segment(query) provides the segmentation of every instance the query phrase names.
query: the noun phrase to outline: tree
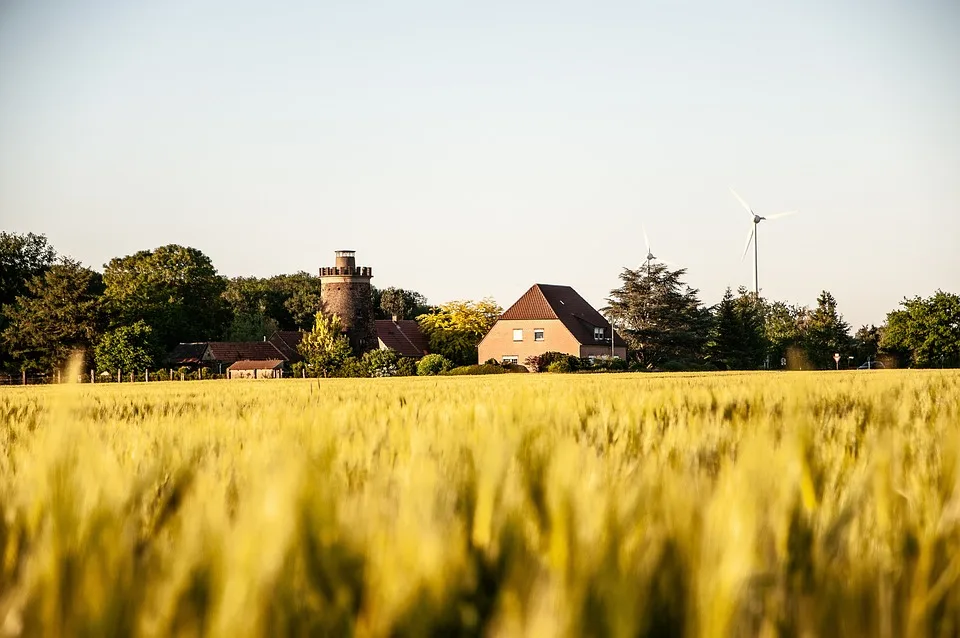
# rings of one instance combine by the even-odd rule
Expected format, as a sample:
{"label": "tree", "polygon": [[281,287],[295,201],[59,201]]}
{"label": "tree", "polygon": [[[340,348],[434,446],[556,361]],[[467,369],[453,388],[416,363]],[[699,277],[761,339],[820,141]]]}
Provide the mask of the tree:
{"label": "tree", "polygon": [[26,294],[17,297],[14,304],[5,306],[3,312],[9,322],[2,335],[10,353],[21,369],[49,370],[63,365],[74,351],[85,351],[89,355],[103,324],[101,297],[104,288],[101,275],[71,260],[66,259],[52,266],[41,274],[33,276],[26,284]]}
{"label": "tree", "polygon": [[477,345],[497,321],[503,310],[494,300],[487,298],[478,302],[472,301],[452,301],[441,305],[432,312],[420,316],[417,320],[428,341],[430,352],[439,354],[459,365],[465,365],[477,362]]}
{"label": "tree", "polygon": [[151,251],[145,250],[126,257],[111,259],[104,272],[105,296],[114,326],[130,325],[142,319],[151,327],[157,345],[166,350],[180,342],[212,340],[220,336],[229,320],[229,313],[221,296],[225,289],[225,281],[218,274],[209,258],[197,249],[175,245],[166,245]]}
{"label": "tree", "polygon": [[635,358],[649,369],[669,361],[689,363],[702,359],[711,326],[710,312],[701,305],[697,291],[681,281],[686,269],[670,270],[665,264],[653,263],[636,270],[624,268],[620,276],[623,285],[611,292],[605,312],[612,319],[627,342]]}
{"label": "tree", "polygon": [[888,313],[886,327],[881,336],[880,345],[883,351],[899,355],[912,366],[925,367],[955,366],[960,365],[960,296],[937,290],[930,298],[905,299],[901,303],[902,309]]}
{"label": "tree", "polygon": [[762,301],[757,298],[755,294],[741,287],[736,298],[728,287],[721,302],[714,308],[714,321],[710,340],[707,345],[707,351],[712,361],[727,369],[756,369],[762,365],[766,352],[766,341],[764,333],[764,309]]}
{"label": "tree", "polygon": [[[8,233],[0,230],[0,333],[8,326],[8,320],[3,311],[3,307],[13,304],[18,297],[27,293],[27,284],[35,276],[41,274],[55,262],[56,254],[44,235]],[[11,357],[6,348],[0,347],[0,367],[7,368],[11,362]]]}
{"label": "tree", "polygon": [[348,338],[344,334],[339,316],[335,314],[326,315],[319,311],[315,316],[315,322],[312,330],[305,333],[298,347],[299,351],[303,356],[307,367],[320,376],[327,377],[334,373],[351,355],[351,349]]}
{"label": "tree", "polygon": [[228,306],[232,317],[225,333],[225,340],[230,341],[257,341],[276,332],[279,328],[279,322],[270,314],[279,308],[283,313],[282,298],[278,300],[276,291],[272,289],[268,280],[252,277],[236,277],[227,281],[222,297]]}
{"label": "tree", "polygon": [[113,372],[119,370],[126,372],[137,372],[147,369],[155,368],[156,360],[159,354],[152,338],[152,329],[144,321],[140,320],[129,326],[121,326],[103,335],[95,347],[94,354],[97,370]]}
{"label": "tree", "polygon": [[427,303],[426,298],[418,292],[405,290],[400,288],[391,287],[374,293],[378,318],[389,319],[395,316],[399,319],[413,318],[429,313],[432,309]]}
{"label": "tree", "polygon": [[849,332],[850,327],[838,312],[836,299],[827,291],[822,291],[817,301],[817,306],[810,314],[803,331],[803,339],[808,360],[817,368],[828,368],[834,365],[833,357],[835,353],[842,354],[850,349],[851,343]]}
{"label": "tree", "polygon": [[879,346],[882,336],[883,329],[871,324],[870,326],[864,325],[858,330],[854,336],[853,343],[855,361],[860,362],[864,362],[868,359],[875,360],[879,352]]}
{"label": "tree", "polygon": [[768,346],[768,354],[771,359],[771,366],[777,368],[781,359],[787,359],[798,358],[802,359],[797,367],[807,367],[806,358],[802,353],[801,343],[802,329],[807,313],[806,308],[785,303],[780,301],[765,304],[764,338]]}
{"label": "tree", "polygon": [[276,320],[283,330],[310,329],[316,314],[324,309],[321,296],[321,279],[303,271],[289,275],[279,275],[266,280],[274,296],[279,302],[279,307],[269,306],[267,310],[268,315]]}

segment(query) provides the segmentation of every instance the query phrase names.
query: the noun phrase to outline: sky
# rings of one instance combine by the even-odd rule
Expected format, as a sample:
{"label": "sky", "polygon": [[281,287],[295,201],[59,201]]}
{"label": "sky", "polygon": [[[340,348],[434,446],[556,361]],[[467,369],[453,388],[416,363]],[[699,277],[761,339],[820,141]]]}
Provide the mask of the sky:
{"label": "sky", "polygon": [[358,264],[374,267],[374,284],[419,290],[433,303],[491,296],[506,308],[534,283],[569,284],[600,308],[625,267],[637,268],[645,258],[644,226],[655,255],[687,268],[686,280],[708,305],[718,302],[726,287],[753,286],[752,253],[741,259],[751,220],[729,190],[731,186],[759,213],[800,212],[759,225],[760,287],[765,297],[813,306],[821,289],[831,290],[850,324],[878,323],[905,297],[960,290],[960,37],[960,3],[943,0],[749,1],[745,0],[567,1],[248,2],[243,0],[94,1],[0,0],[0,230],[44,233],[59,251],[99,270],[112,258],[171,243],[198,247],[227,276],[267,276],[332,265],[335,249],[356,249]]}

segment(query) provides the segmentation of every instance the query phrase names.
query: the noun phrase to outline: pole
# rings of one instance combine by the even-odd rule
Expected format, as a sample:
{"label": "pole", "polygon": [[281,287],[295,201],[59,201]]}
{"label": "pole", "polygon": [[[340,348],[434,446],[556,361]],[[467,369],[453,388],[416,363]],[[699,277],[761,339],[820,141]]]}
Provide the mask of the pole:
{"label": "pole", "polygon": [[121,383],[121,370],[122,369],[118,368],[117,382],[120,383]]}
{"label": "pole", "polygon": [[757,298],[759,299],[758,269],[758,228],[759,224],[755,222],[754,236],[755,256],[755,293]]}
{"label": "pole", "polygon": [[24,368],[22,371],[22,385],[24,385],[24,387],[27,383],[26,376],[26,371]]}

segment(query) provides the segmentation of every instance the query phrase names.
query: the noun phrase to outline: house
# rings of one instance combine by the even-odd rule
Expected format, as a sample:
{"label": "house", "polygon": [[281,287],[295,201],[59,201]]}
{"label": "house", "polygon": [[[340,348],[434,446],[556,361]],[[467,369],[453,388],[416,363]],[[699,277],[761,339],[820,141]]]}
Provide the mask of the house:
{"label": "house", "polygon": [[283,372],[284,360],[274,359],[272,360],[244,360],[238,361],[230,365],[227,369],[227,379],[265,379],[282,378]]}
{"label": "house", "polygon": [[[524,364],[527,358],[551,351],[559,352],[585,358],[613,355],[626,359],[626,344],[620,336],[613,331],[609,322],[570,286],[535,284],[522,297],[503,313],[478,346],[479,362],[493,359],[503,362]],[[611,348],[611,338],[615,341]]]}
{"label": "house", "polygon": [[414,320],[399,320],[395,317],[390,320],[375,320],[375,327],[379,348],[393,350],[402,356],[419,358],[428,353],[427,340],[420,329],[419,324]]}
{"label": "house", "polygon": [[288,363],[301,362],[303,358],[298,349],[299,345],[302,340],[304,333],[301,331],[276,331],[267,341],[272,344],[281,352]]}
{"label": "house", "polygon": [[208,367],[219,373],[223,373],[233,364],[240,361],[268,361],[279,360],[283,363],[294,362],[302,359],[295,348],[303,334],[295,332],[276,332],[270,340],[247,342],[210,342],[182,343],[176,346],[168,358],[168,364],[176,367],[185,366],[193,368]]}

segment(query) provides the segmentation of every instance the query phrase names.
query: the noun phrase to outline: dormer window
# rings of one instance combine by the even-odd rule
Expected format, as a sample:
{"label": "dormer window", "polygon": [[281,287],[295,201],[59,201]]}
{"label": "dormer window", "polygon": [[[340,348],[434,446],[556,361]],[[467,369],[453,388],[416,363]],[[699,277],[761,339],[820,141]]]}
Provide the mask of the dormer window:
{"label": "dormer window", "polygon": [[594,327],[594,340],[604,340],[605,336],[605,329],[602,327]]}

